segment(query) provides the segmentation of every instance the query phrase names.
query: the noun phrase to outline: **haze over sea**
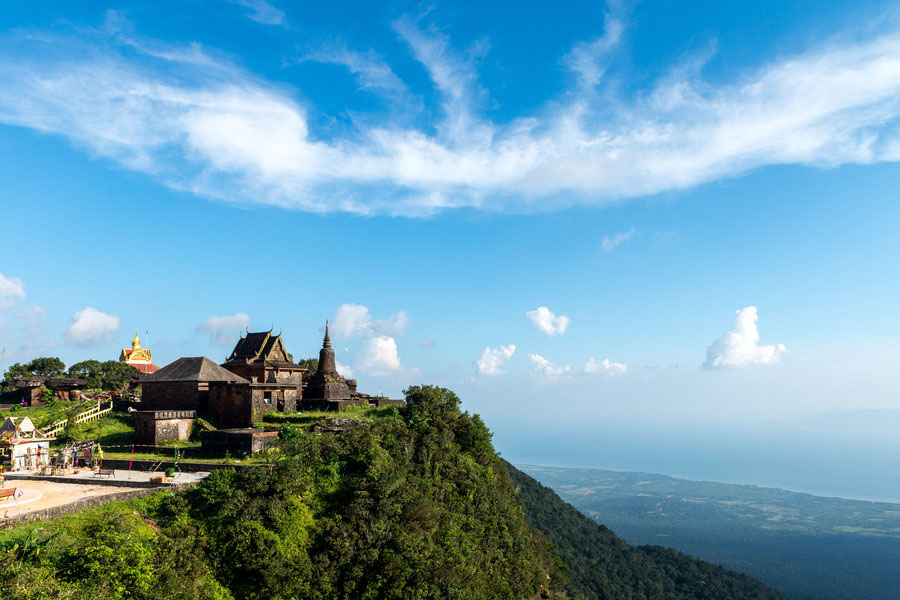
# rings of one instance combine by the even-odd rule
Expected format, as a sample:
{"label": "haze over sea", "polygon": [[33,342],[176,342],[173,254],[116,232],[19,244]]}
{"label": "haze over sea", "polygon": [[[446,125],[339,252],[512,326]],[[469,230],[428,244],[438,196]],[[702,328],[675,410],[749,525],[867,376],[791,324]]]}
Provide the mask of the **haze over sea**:
{"label": "haze over sea", "polygon": [[821,426],[764,424],[706,429],[675,425],[617,422],[574,422],[568,430],[543,428],[539,426],[495,427],[495,444],[505,458],[514,464],[538,464],[552,466],[591,467],[665,474],[680,478],[775,487],[817,495],[877,501],[900,502],[900,436],[896,429],[840,429]]}

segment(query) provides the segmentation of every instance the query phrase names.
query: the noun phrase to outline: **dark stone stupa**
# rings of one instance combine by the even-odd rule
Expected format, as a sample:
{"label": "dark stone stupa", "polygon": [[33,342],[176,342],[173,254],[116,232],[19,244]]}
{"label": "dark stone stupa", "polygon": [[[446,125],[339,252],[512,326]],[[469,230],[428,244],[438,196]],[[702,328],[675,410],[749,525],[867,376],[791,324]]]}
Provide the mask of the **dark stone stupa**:
{"label": "dark stone stupa", "polygon": [[350,401],[357,393],[357,380],[346,379],[337,372],[334,353],[328,331],[327,321],[322,350],[320,350],[318,368],[315,374],[310,377],[303,393],[304,401],[316,400],[335,401]]}

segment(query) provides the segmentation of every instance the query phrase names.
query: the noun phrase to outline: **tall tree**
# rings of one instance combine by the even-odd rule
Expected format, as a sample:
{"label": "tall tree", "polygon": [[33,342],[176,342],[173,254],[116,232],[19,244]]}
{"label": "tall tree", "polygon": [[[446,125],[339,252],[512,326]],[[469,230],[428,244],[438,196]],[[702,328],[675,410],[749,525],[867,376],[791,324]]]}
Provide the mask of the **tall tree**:
{"label": "tall tree", "polygon": [[64,362],[60,359],[56,357],[40,357],[32,360],[27,366],[30,373],[36,376],[51,376],[49,377],[61,376],[65,373],[66,367]]}
{"label": "tall tree", "polygon": [[88,388],[98,388],[102,387],[102,382],[103,366],[101,362],[96,360],[86,360],[72,365],[68,370],[69,377],[84,379],[88,381]]}

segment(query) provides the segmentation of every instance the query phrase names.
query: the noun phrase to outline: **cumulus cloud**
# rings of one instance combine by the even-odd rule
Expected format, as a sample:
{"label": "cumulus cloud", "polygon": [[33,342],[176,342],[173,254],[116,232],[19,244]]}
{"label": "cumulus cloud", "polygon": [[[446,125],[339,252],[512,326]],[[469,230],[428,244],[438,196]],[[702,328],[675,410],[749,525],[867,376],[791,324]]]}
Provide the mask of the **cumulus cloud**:
{"label": "cumulus cloud", "polygon": [[[594,205],[697,185],[771,165],[833,166],[900,161],[900,33],[895,29],[825,41],[800,52],[729,73],[723,81],[703,80],[702,69],[673,68],[646,88],[626,93],[632,86],[612,86],[599,94],[603,72],[620,44],[622,21],[611,18],[601,39],[575,43],[561,62],[578,73],[578,85],[547,98],[541,108],[492,121],[490,93],[479,84],[474,57],[485,55],[483,49],[458,50],[441,30],[403,17],[392,26],[429,75],[438,106],[424,106],[408,119],[384,118],[383,113],[359,114],[345,128],[332,132],[312,131],[307,111],[298,100],[304,93],[268,82],[198,45],[184,46],[132,38],[105,29],[32,33],[20,29],[0,36],[0,122],[61,136],[91,154],[151,175],[172,188],[230,202],[267,204],[308,211],[421,216],[460,206],[492,211],[556,210],[576,204]],[[358,76],[367,90],[399,95],[407,85],[366,50],[330,58]],[[239,0],[262,22],[277,22],[284,17],[262,0]]]}
{"label": "cumulus cloud", "polygon": [[369,308],[363,305],[349,303],[345,303],[338,308],[329,324],[330,333],[335,339],[344,340],[363,337],[369,337],[375,335],[385,335],[393,337],[399,337],[403,335],[410,324],[410,320],[406,311],[402,310],[387,318],[373,321]]}
{"label": "cumulus cloud", "polygon": [[707,369],[724,368],[737,368],[758,365],[772,365],[778,363],[787,350],[783,344],[771,345],[759,345],[760,337],[757,324],[758,315],[756,306],[749,306],[736,311],[735,324],[735,329],[724,334],[710,345],[707,351],[707,358],[703,365]]}
{"label": "cumulus cloud", "polygon": [[329,323],[329,331],[331,336],[338,340],[344,340],[359,336],[369,331],[371,326],[372,319],[368,307],[362,305],[350,303],[345,303],[338,308]]}
{"label": "cumulus cloud", "polygon": [[491,376],[507,373],[501,368],[508,359],[512,357],[516,349],[515,345],[512,344],[493,349],[487,346],[481,355],[475,362],[477,370],[480,375],[487,375]]}
{"label": "cumulus cloud", "polygon": [[70,325],[65,332],[64,336],[68,343],[77,346],[86,347],[106,342],[111,340],[119,328],[120,320],[118,316],[105,313],[91,307],[86,307],[80,311],[76,312]]}
{"label": "cumulus cloud", "polygon": [[540,355],[536,354],[529,354],[528,357],[532,365],[532,374],[540,378],[548,380],[558,379],[569,374],[571,370],[570,365],[564,365],[558,366]]}
{"label": "cumulus cloud", "polygon": [[18,277],[7,277],[2,273],[0,273],[0,308],[4,308],[10,306],[18,301],[24,300],[26,296],[23,282]]}
{"label": "cumulus cloud", "polygon": [[569,316],[561,315],[558,316],[547,307],[542,306],[526,313],[526,316],[530,319],[534,326],[545,333],[549,336],[560,335],[564,334],[570,322]]}
{"label": "cumulus cloud", "polygon": [[626,364],[611,361],[607,358],[597,362],[592,356],[585,365],[584,370],[586,374],[599,374],[612,376],[624,374],[628,368]]}
{"label": "cumulus cloud", "polygon": [[609,252],[633,236],[637,232],[633,226],[629,231],[617,234],[611,237],[605,235],[602,241],[602,247],[604,251]]}
{"label": "cumulus cloud", "polygon": [[228,316],[213,316],[201,323],[196,327],[196,331],[200,333],[208,333],[212,336],[214,345],[230,345],[233,341],[238,332],[249,327],[250,321],[249,315],[242,313],[238,313]]}
{"label": "cumulus cloud", "polygon": [[362,342],[356,365],[361,373],[374,376],[386,376],[398,374],[403,368],[395,338],[403,335],[410,323],[407,313],[403,310],[385,319],[373,320],[369,308],[363,305],[351,303],[344,303],[336,310],[333,318],[329,323],[329,330],[332,337],[337,340],[353,340]]}
{"label": "cumulus cloud", "polygon": [[364,342],[359,363],[360,370],[369,375],[383,377],[398,373],[402,367],[395,339],[388,336],[380,335],[368,339]]}
{"label": "cumulus cloud", "polygon": [[404,334],[411,323],[406,311],[402,310],[386,319],[376,321],[373,325],[373,329],[377,332],[387,335],[398,337]]}

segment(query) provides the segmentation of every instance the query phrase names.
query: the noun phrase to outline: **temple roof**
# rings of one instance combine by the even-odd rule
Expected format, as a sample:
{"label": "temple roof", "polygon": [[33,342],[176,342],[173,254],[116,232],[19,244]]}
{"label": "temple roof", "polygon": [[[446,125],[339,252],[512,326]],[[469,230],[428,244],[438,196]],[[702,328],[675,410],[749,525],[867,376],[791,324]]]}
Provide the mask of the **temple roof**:
{"label": "temple roof", "polygon": [[143,378],[140,383],[169,382],[182,382],[195,381],[199,382],[222,381],[248,383],[247,380],[218,365],[207,357],[183,357]]}
{"label": "temple roof", "polygon": [[223,365],[247,364],[253,364],[286,368],[304,369],[288,359],[288,355],[280,335],[273,335],[271,331],[249,333],[244,337],[240,338],[231,354]]}

